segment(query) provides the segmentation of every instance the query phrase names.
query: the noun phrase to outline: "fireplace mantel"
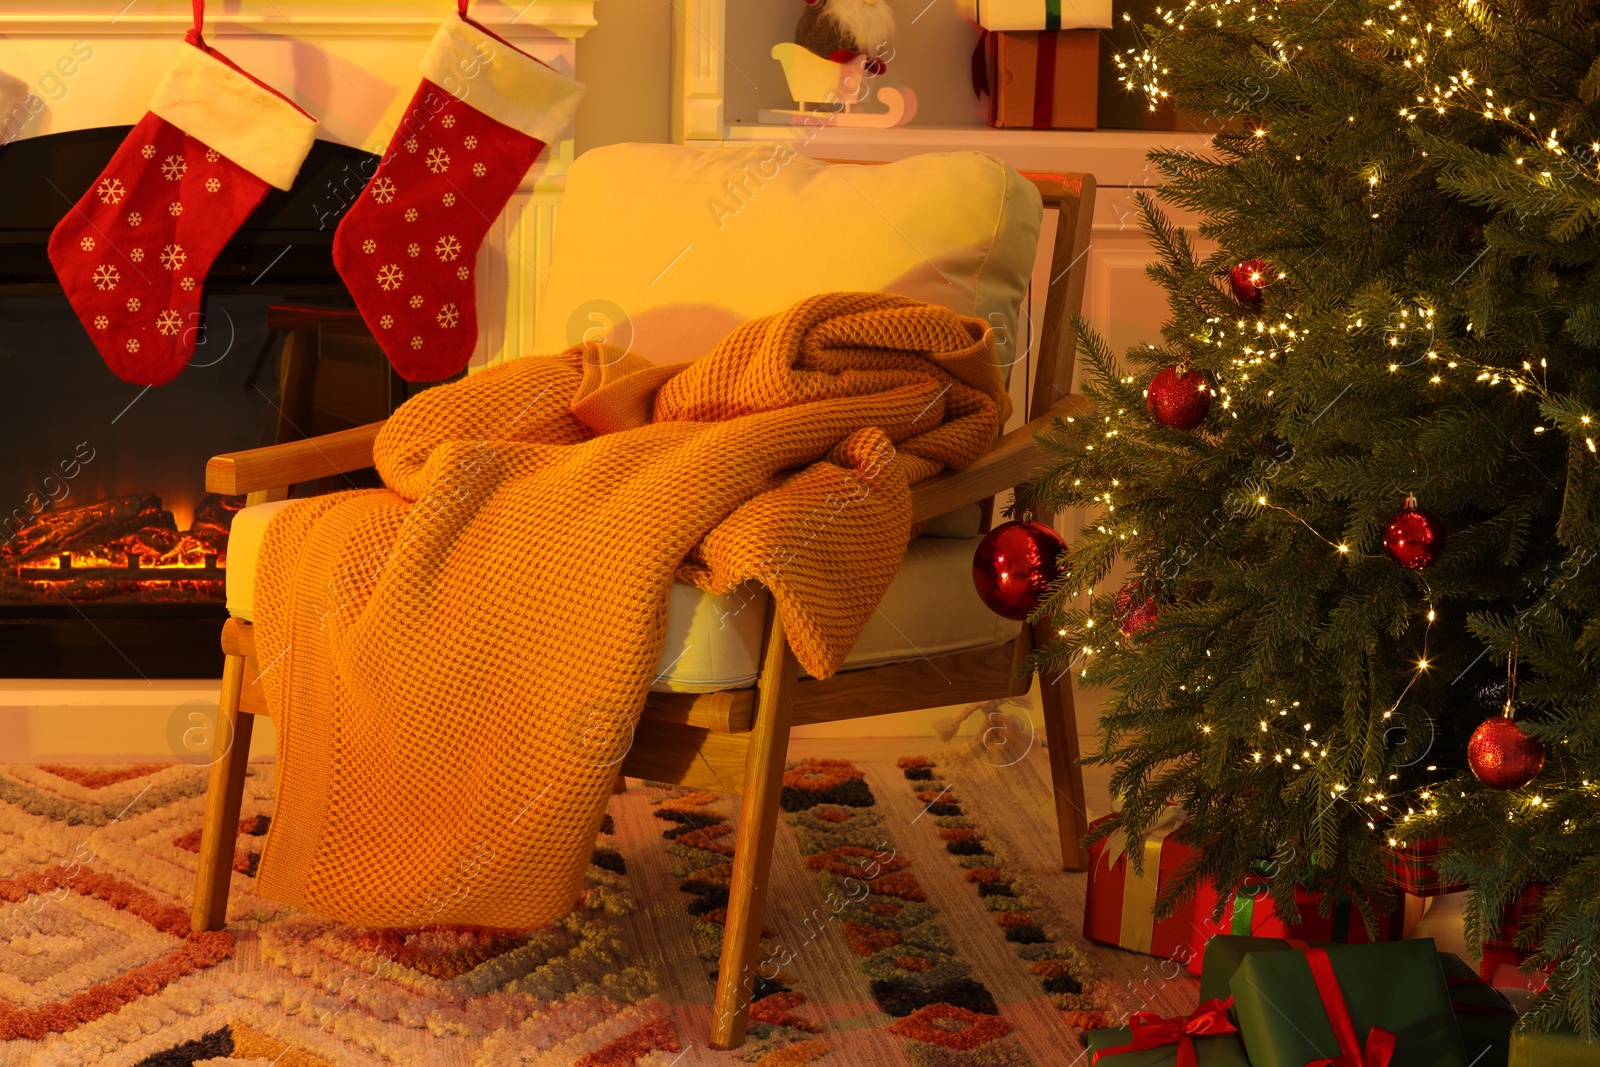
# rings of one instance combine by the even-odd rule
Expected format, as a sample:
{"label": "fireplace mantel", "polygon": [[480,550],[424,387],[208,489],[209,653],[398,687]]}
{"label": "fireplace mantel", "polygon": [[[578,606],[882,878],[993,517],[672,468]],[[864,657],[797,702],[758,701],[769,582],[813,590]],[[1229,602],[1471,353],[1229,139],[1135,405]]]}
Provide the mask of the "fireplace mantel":
{"label": "fireplace mantel", "polygon": [[[206,37],[240,65],[285,94],[320,121],[317,137],[374,152],[383,150],[418,84],[417,64],[439,23],[456,9],[448,0],[214,0],[207,5]],[[193,20],[189,0],[9,0],[0,6],[0,70],[28,84],[27,121],[6,128],[20,138],[138,122],[160,76]],[[472,363],[476,368],[529,352],[533,338],[533,318],[556,208],[573,148],[570,136],[552,147],[528,175],[485,240],[477,262],[480,335]],[[558,70],[575,74],[575,41],[594,25],[595,0],[476,0],[471,17]]]}
{"label": "fireplace mantel", "polygon": [[[254,0],[214,3],[207,10],[208,35],[227,37],[268,34],[313,37],[429,37],[451,5],[440,0],[387,0],[379,5],[369,0],[279,0],[269,3]],[[82,34],[90,26],[94,34],[106,36],[182,34],[192,22],[188,0],[62,0],[7,4],[0,16],[0,33],[9,36]],[[472,17],[509,40],[550,33],[569,38],[579,37],[594,26],[594,0],[528,0],[510,5],[482,0],[471,8]]]}

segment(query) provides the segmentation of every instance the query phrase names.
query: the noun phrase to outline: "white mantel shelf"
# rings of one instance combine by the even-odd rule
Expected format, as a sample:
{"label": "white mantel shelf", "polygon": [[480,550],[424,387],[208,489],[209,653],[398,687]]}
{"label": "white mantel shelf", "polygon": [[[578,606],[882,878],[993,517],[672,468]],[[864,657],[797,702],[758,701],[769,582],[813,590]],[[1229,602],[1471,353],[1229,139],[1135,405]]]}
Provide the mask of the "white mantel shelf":
{"label": "white mantel shelf", "polygon": [[[331,3],[320,0],[215,0],[207,6],[207,36],[234,37],[268,34],[292,37],[430,37],[454,6],[440,0],[335,0]],[[34,4],[35,11],[15,10],[29,5],[9,2],[0,7],[0,36],[161,36],[185,32],[193,22],[189,0],[53,0]],[[576,39],[595,26],[594,0],[521,0],[515,3],[479,0],[470,8],[472,18],[508,38],[550,35]]]}
{"label": "white mantel shelf", "polygon": [[1114,130],[1057,130],[997,129],[984,126],[905,126],[888,129],[737,124],[726,127],[725,144],[800,141],[807,155],[868,160],[892,160],[919,153],[972,150],[990,153],[1023,170],[1085,170],[1093,173],[1102,187],[1141,187],[1158,185],[1158,176],[1146,157],[1151,150],[1165,148],[1186,149],[1203,155],[1210,152],[1209,133]]}

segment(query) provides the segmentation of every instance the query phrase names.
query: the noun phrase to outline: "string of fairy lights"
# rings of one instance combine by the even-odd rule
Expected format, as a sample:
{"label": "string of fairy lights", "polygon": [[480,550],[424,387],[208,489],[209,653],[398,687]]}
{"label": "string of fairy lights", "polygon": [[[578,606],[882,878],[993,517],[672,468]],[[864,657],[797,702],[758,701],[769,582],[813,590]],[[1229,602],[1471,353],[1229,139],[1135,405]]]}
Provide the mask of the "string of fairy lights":
{"label": "string of fairy lights", "polygon": [[[1591,166],[1600,177],[1600,142],[1589,145],[1587,159],[1563,144],[1560,130],[1539,125],[1538,112],[1508,101],[1467,69],[1437,77],[1430,73],[1436,56],[1467,26],[1414,20],[1402,0],[1377,0],[1378,12],[1362,24],[1399,57],[1402,68],[1419,76],[1416,105],[1399,108],[1399,117],[1410,124],[1460,108],[1515,131],[1531,144],[1513,165],[1528,168],[1532,181],[1550,186],[1559,161],[1571,175],[1574,165]],[[1423,299],[1403,304],[1381,327],[1389,374],[1401,375],[1418,368],[1429,388],[1466,384],[1506,389],[1544,405],[1558,399],[1548,386],[1548,360],[1524,360],[1519,367],[1498,366],[1475,359],[1440,338],[1436,310]],[[1217,349],[1231,370],[1225,382],[1215,382],[1222,409],[1238,419],[1238,404],[1256,380],[1271,379],[1254,370],[1276,362],[1305,343],[1313,331],[1285,310],[1274,322],[1260,316],[1208,317],[1192,343]],[[1401,776],[1391,770],[1383,780],[1369,775],[1358,789],[1339,781],[1329,785],[1330,797],[1367,807],[1366,828],[1377,831],[1381,821],[1391,844],[1404,844],[1404,825],[1417,816],[1438,814],[1436,786],[1391,787]],[[1313,723],[1294,714],[1301,702],[1268,699],[1255,744],[1247,746],[1249,764],[1287,765],[1294,771],[1308,770],[1328,756],[1328,746],[1312,735]],[[1278,22],[1273,8],[1231,0],[1193,0],[1182,8],[1156,8],[1162,22],[1180,34],[1202,20],[1222,27],[1230,17],[1248,24]],[[1172,98],[1166,80],[1171,73],[1153,49],[1143,47],[1114,56],[1124,87],[1144,95],[1151,111]],[[1431,667],[1430,640],[1438,615],[1427,581],[1420,574],[1425,618],[1420,651],[1398,696],[1381,715],[1388,722]],[[1361,558],[1349,543],[1331,539],[1262,491],[1252,501],[1260,510],[1283,513],[1343,557]],[[1136,529],[1117,530],[1112,489],[1122,488],[1114,478],[1111,487],[1092,496],[1105,512],[1095,529],[1122,542],[1138,535]],[[1592,454],[1597,452],[1595,415],[1586,412],[1554,419]],[[1292,66],[1301,49],[1275,38],[1263,60],[1268,78]],[[1090,608],[1082,613],[1079,652],[1085,659],[1097,651],[1088,641],[1095,625],[1093,587],[1072,592],[1089,597]],[[1462,16],[1468,25],[1485,26],[1492,16],[1481,0],[1462,0]],[[1385,175],[1380,164],[1369,164],[1358,175],[1374,198],[1380,197]],[[1549,806],[1544,794],[1559,783],[1536,783],[1521,798],[1531,810]],[[1105,442],[1122,434],[1115,421],[1130,417],[1125,409],[1100,416]],[[1254,139],[1265,143],[1272,131],[1262,124],[1253,129]],[[1369,329],[1362,315],[1344,327],[1348,331]],[[1134,648],[1133,638],[1113,633],[1109,641]],[[1298,721],[1299,729],[1284,737],[1280,725]],[[1196,723],[1200,735],[1213,735],[1211,723]],[[1543,436],[1549,428],[1541,418],[1531,433]],[[1273,401],[1275,389],[1269,388],[1255,399]],[[1600,786],[1584,780],[1579,787],[1594,793]],[[1382,216],[1375,202],[1371,218]],[[1058,632],[1069,637],[1071,624]]]}

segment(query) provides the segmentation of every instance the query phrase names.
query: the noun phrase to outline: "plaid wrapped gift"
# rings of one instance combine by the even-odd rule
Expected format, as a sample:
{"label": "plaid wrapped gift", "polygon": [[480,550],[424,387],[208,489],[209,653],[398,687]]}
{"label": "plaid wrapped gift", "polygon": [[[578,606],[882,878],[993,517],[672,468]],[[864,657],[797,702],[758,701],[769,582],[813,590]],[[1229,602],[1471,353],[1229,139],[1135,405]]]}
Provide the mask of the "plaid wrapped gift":
{"label": "plaid wrapped gift", "polygon": [[1485,982],[1494,982],[1497,971],[1503,966],[1517,967],[1533,954],[1533,949],[1519,948],[1516,942],[1519,932],[1537,911],[1539,900],[1547,887],[1547,883],[1529,883],[1503,909],[1497,935],[1485,941],[1483,958],[1478,972]]}
{"label": "plaid wrapped gift", "polygon": [[1442,836],[1423,840],[1407,842],[1391,838],[1386,851],[1386,860],[1392,880],[1397,887],[1407,893],[1421,897],[1429,897],[1464,891],[1469,888],[1468,883],[1446,884],[1436,870],[1437,855],[1449,844]]}

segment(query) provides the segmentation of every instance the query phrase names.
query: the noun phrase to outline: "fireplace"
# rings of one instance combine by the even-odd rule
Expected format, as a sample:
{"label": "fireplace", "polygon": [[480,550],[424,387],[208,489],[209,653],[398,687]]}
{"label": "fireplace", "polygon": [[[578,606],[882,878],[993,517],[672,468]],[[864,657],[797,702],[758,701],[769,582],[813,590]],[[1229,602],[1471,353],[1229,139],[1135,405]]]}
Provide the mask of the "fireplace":
{"label": "fireplace", "polygon": [[[268,309],[278,304],[351,306],[331,260],[331,239],[340,209],[361,189],[373,158],[361,150],[319,141],[290,192],[274,191],[228,245],[207,277],[203,330],[194,358],[173,383],[152,389],[121,382],[106,368],[58,286],[45,252],[50,229],[99,174],[129,127],[105,127],[30,138],[0,147],[0,388],[11,400],[0,423],[0,677],[113,678],[208,677],[220,672],[228,528],[244,501],[205,493],[204,468],[208,457],[329,428],[310,419],[303,426],[284,414],[308,406],[282,394],[279,367],[284,334],[271,328]],[[378,418],[396,402],[387,368],[373,346],[360,373],[328,376],[380,394]],[[335,358],[360,363],[347,342]]]}

